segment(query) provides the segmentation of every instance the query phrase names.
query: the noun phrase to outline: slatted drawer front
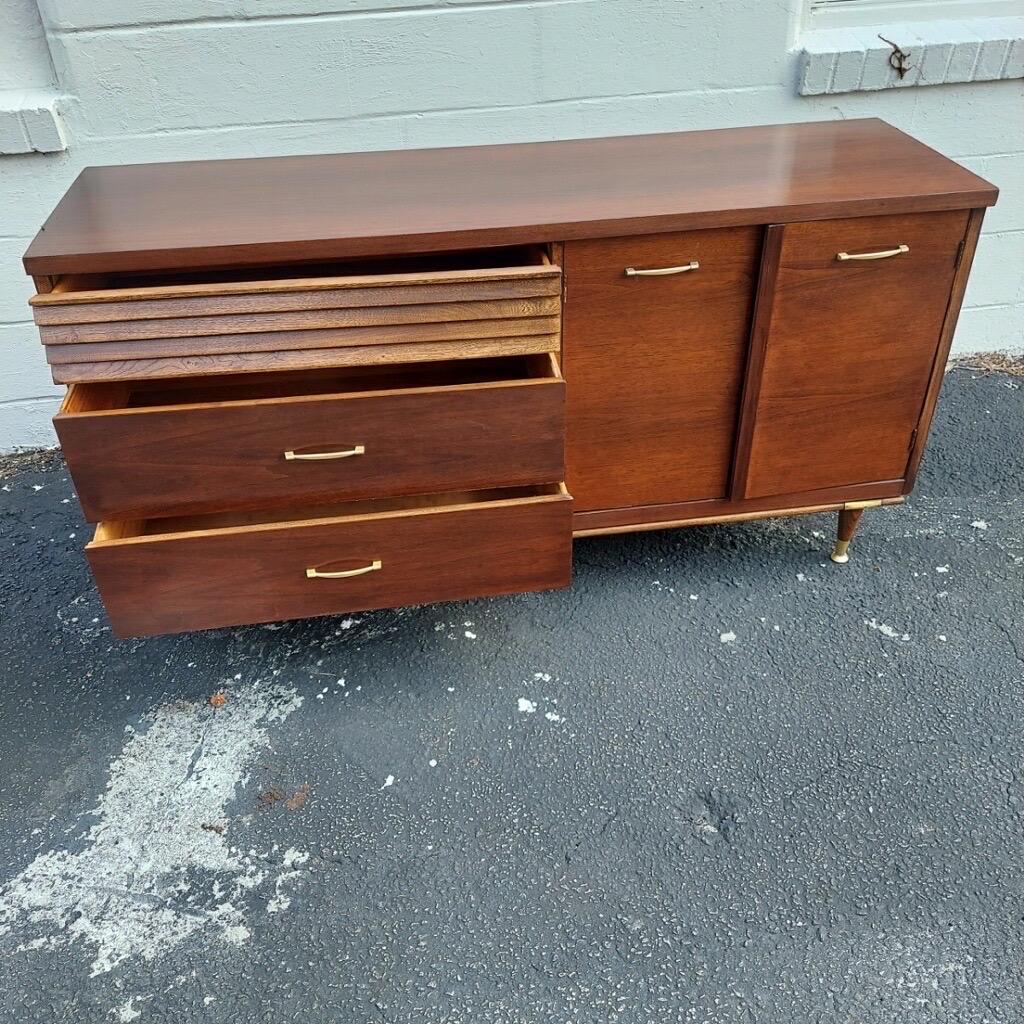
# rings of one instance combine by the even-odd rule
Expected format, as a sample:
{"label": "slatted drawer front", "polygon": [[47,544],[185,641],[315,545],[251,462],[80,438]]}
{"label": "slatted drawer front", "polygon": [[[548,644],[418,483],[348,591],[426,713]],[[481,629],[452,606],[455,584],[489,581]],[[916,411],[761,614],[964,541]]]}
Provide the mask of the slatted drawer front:
{"label": "slatted drawer front", "polygon": [[132,379],[534,353],[557,350],[560,327],[560,272],[538,248],[452,255],[343,268],[329,267],[304,277],[294,276],[298,268],[285,268],[250,281],[173,280],[160,277],[63,278],[54,290],[30,300],[55,382]]}
{"label": "slatted drawer front", "polygon": [[563,479],[564,385],[551,354],[406,366],[256,375],[183,382],[73,384],[55,424],[85,515],[90,521],[279,506],[324,499],[357,498],[553,482]]}
{"label": "slatted drawer front", "polygon": [[303,519],[227,516],[101,524],[87,553],[115,632],[120,636],[155,634],[554,588],[569,584],[571,567],[571,501],[562,486],[439,496],[432,500],[362,503],[310,511]]}

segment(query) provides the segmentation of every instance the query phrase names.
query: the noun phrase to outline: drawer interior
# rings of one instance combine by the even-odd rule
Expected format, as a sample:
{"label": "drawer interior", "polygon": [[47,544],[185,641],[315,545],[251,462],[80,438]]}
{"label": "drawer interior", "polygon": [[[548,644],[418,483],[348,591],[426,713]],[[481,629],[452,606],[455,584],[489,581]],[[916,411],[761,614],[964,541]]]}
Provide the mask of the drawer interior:
{"label": "drawer interior", "polygon": [[564,484],[553,483],[521,487],[439,493],[430,495],[404,496],[254,511],[241,511],[149,519],[101,522],[97,525],[92,545],[101,545],[138,539],[250,528],[271,527],[286,523],[301,524],[350,518],[378,517],[390,514],[417,513],[466,507],[486,507],[492,504],[528,503],[567,496]]}
{"label": "drawer interior", "polygon": [[62,415],[164,408],[186,408],[202,405],[281,400],[306,396],[341,396],[371,392],[462,387],[491,383],[509,383],[560,379],[558,366],[551,352],[528,355],[406,364],[327,368],[309,371],[252,373],[177,379],[135,380],[72,384],[60,409]]}
{"label": "drawer interior", "polygon": [[195,271],[161,271],[76,275],[64,275],[57,280],[51,292],[35,297],[33,305],[59,300],[59,296],[66,293],[111,291],[136,293],[152,288],[174,288],[187,289],[235,284],[266,285],[299,279],[306,281],[322,278],[409,275],[426,275],[456,271],[474,271],[518,267],[546,266],[551,263],[546,246],[532,245],[463,250],[417,255],[361,258],[351,260]]}

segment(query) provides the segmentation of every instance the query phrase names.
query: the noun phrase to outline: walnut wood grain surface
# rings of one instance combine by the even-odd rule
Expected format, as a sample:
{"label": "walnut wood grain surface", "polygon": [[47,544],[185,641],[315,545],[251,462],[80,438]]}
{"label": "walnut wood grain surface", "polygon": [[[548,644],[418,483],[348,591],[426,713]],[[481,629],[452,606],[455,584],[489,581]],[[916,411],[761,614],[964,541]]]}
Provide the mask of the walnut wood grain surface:
{"label": "walnut wood grain surface", "polygon": [[896,479],[805,492],[748,499],[725,498],[576,512],[574,516],[574,535],[579,536],[666,528],[679,525],[734,521],[771,515],[789,514],[788,510],[822,511],[840,509],[846,501],[880,499],[884,505],[903,501],[904,480]]}
{"label": "walnut wood grain surface", "polygon": [[[398,391],[295,396],[250,400],[186,402],[187,392],[171,395],[180,404],[128,409],[105,409],[103,386],[84,385],[54,422],[86,518],[91,521],[278,506],[329,498],[358,498],[550,482],[563,480],[564,383],[555,376],[467,384],[435,385]],[[363,455],[328,461],[285,460],[285,450],[306,454],[349,450],[358,445],[366,448]],[[99,392],[99,400],[87,400],[79,392]],[[98,411],[80,408],[99,403]]]}
{"label": "walnut wood grain surface", "polygon": [[[567,482],[578,511],[722,497],[727,490],[762,233],[760,227],[735,228],[567,243],[565,254],[566,295],[563,344],[564,372],[568,383]],[[699,269],[671,276],[629,277],[623,271],[628,266],[644,269],[683,265],[697,260]]]}
{"label": "walnut wood grain surface", "polygon": [[31,275],[244,265],[586,238],[778,221],[987,206],[996,200],[994,186],[880,120],[854,120],[560,142],[411,151],[100,167],[84,169],[29,247],[23,263]]}
{"label": "walnut wood grain surface", "polygon": [[415,341],[397,344],[348,345],[311,349],[269,350],[113,360],[52,363],[50,368],[54,383],[183,378],[235,373],[300,370],[323,367],[394,365],[420,361],[452,360],[521,355],[559,351],[560,334],[553,333],[542,335],[524,335],[477,338],[452,338],[442,341]]}
{"label": "walnut wood grain surface", "polygon": [[[904,477],[936,356],[968,215],[966,211],[945,212],[785,225],[772,300],[758,315],[768,317],[766,344],[744,485],[734,496],[752,498]],[[889,250],[907,244],[909,251],[889,258],[861,262],[837,260],[837,252],[864,253]]]}
{"label": "walnut wood grain surface", "polygon": [[[571,571],[571,502],[563,493],[400,512],[205,530],[189,533],[133,537],[137,524],[96,531],[101,539],[87,546],[87,554],[116,635],[124,637],[181,631],[546,589],[567,586]],[[309,579],[306,568],[341,572],[369,565],[379,559],[381,569],[348,579]]]}

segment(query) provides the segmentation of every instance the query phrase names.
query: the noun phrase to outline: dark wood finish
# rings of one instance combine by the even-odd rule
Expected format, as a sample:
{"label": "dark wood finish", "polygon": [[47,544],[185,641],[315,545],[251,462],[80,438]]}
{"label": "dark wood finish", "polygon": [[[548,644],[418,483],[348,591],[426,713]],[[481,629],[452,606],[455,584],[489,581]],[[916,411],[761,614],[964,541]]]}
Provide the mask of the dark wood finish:
{"label": "dark wood finish", "polygon": [[[985,210],[998,196],[995,187],[881,121],[865,120],[509,146],[98,168],[84,170],[29,248],[24,262],[39,291],[31,302],[55,381],[75,383],[55,423],[87,517],[101,520],[88,555],[117,634],[142,635],[546,588],[569,582],[571,537],[840,510],[838,562],[862,515],[846,504],[899,504],[914,483]],[[624,269],[683,265],[695,260],[700,269],[675,276],[626,276]],[[902,246],[910,251],[877,262],[838,261],[835,256]],[[286,458],[359,446],[366,451],[329,462]],[[369,567],[344,579],[308,578],[307,569],[342,573]]]}
{"label": "dark wood finish", "polygon": [[[691,516],[680,520],[628,521],[621,524],[589,529],[585,528],[574,529],[574,538],[581,538],[639,532],[647,532],[691,526],[720,525],[748,522],[772,518],[797,517],[839,510],[843,507],[836,503],[820,505],[791,507],[786,504],[763,509],[732,513],[715,513],[704,516]],[[882,501],[883,505],[903,504],[905,497],[900,496]]]}
{"label": "dark wood finish", "polygon": [[902,502],[903,480],[897,479],[808,492],[780,495],[751,499],[717,499],[589,511],[577,511],[574,515],[574,535],[581,536],[637,530],[660,529],[689,522],[702,523],[739,520],[769,513],[776,515],[790,514],[779,510],[800,509],[818,511],[833,511],[841,508],[846,501],[881,499],[885,504]]}
{"label": "dark wood finish", "polygon": [[[747,466],[737,466],[736,478],[746,480],[741,497],[751,498],[904,477],[936,354],[968,217],[964,211],[788,224],[784,230],[772,304],[758,315],[769,318],[767,329],[760,322],[754,332],[768,331]],[[836,260],[837,251],[860,253],[892,249],[903,243],[910,251],[888,259],[863,262]]]}
{"label": "dark wood finish", "polygon": [[865,510],[860,508],[840,510],[838,519],[837,540],[848,543],[852,541],[856,533]]}
{"label": "dark wood finish", "polygon": [[906,474],[905,493],[910,493],[915,483],[944,377],[950,350],[959,314],[965,293],[985,214],[983,207],[971,211],[960,257],[953,283],[948,306],[920,417],[912,445]]}
{"label": "dark wood finish", "polygon": [[[205,529],[196,521],[186,533],[151,534],[146,523],[101,526],[87,554],[116,635],[124,637],[180,631],[555,588],[569,585],[571,569],[571,502],[563,493],[469,501],[456,497],[445,504],[376,511],[372,502],[364,513],[347,509],[295,522],[224,524]],[[344,571],[368,565],[376,558],[382,561],[382,569],[349,579],[308,579],[305,570]]]}
{"label": "dark wood finish", "polygon": [[[332,498],[358,498],[552,482],[563,480],[564,383],[554,371],[549,355],[529,360],[489,361],[475,376],[459,367],[429,367],[390,379],[391,390],[354,391],[361,377],[333,371],[303,382],[306,392],[248,399],[243,385],[201,388],[195,401],[186,388],[156,396],[156,401],[175,403],[130,408],[134,392],[122,387],[112,398],[109,386],[94,384],[75,387],[54,422],[86,518],[91,521],[271,507]],[[311,453],[345,450],[363,444],[366,454],[332,461],[285,460],[284,452]],[[272,376],[254,379],[257,395],[271,390]]]}
{"label": "dark wood finish", "polygon": [[[568,243],[565,249],[566,297],[562,359],[568,384],[567,482],[579,511],[720,497],[726,494],[762,229],[742,227],[694,232]],[[700,269],[672,276],[627,277],[624,267],[649,268],[683,265],[696,260]]]}
{"label": "dark wood finish", "polygon": [[747,361],[745,370],[729,492],[733,498],[741,500],[746,490],[747,476],[768,338],[771,308],[774,301],[784,230],[783,225],[769,225],[765,230],[759,277],[757,286]]}
{"label": "dark wood finish", "polygon": [[879,120],[854,120],[519,145],[89,168],[83,171],[36,237],[25,256],[25,270],[32,275],[235,266],[637,234],[708,227],[987,206],[995,202],[997,191],[982,179]]}

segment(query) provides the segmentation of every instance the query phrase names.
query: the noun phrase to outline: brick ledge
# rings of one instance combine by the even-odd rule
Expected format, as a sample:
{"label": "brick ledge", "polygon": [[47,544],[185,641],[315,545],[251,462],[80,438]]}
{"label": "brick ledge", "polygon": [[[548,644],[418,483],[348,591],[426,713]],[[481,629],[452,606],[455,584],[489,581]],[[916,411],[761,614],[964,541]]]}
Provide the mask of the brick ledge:
{"label": "brick ledge", "polygon": [[64,151],[67,147],[60,111],[60,102],[63,98],[56,90],[36,88],[20,90],[0,90],[0,156],[34,153],[51,153]]}
{"label": "brick ledge", "polygon": [[[1024,17],[921,22],[805,31],[800,40],[800,70],[797,90],[800,95],[817,95],[921,86],[1024,78]],[[893,49],[880,35],[896,44],[906,55],[909,69],[902,79],[889,64]]]}

